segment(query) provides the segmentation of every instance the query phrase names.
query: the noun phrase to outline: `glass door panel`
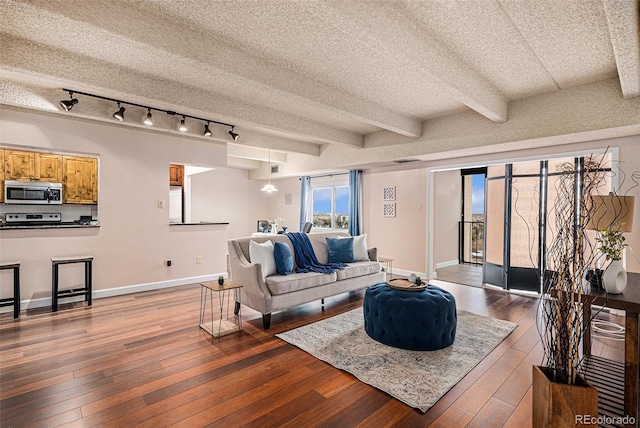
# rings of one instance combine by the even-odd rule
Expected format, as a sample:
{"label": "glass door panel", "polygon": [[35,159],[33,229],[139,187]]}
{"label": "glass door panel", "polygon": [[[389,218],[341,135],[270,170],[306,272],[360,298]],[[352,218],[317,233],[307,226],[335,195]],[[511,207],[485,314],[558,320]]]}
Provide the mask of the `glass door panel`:
{"label": "glass door panel", "polygon": [[[539,269],[539,238],[540,188],[540,162],[537,162],[536,176],[514,177],[512,181],[512,198],[510,229],[510,261],[508,271],[508,279],[507,288],[510,289],[539,292],[540,288]],[[533,169],[528,167],[527,173],[532,175]],[[514,171],[518,164],[514,164]]]}
{"label": "glass door panel", "polygon": [[[505,287],[504,256],[505,192],[505,179],[504,177],[505,167],[503,164],[501,168],[502,174],[500,178],[492,178],[487,180],[486,190],[485,239],[483,282],[501,287]],[[493,174],[493,177],[497,176],[497,168],[494,166],[488,168],[488,176]]]}

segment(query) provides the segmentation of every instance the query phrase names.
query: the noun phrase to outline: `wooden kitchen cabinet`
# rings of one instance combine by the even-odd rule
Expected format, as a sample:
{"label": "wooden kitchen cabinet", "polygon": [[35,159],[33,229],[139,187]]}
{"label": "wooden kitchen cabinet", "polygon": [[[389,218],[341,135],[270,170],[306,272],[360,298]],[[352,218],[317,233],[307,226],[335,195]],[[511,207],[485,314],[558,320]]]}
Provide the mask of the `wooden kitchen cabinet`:
{"label": "wooden kitchen cabinet", "polygon": [[62,182],[63,174],[62,155],[47,153],[40,153],[36,152],[35,157],[35,177],[37,181],[57,183]]}
{"label": "wooden kitchen cabinet", "polygon": [[184,167],[183,165],[174,164],[170,164],[169,172],[170,180],[170,185],[181,186],[183,185],[183,181]]}
{"label": "wooden kitchen cabinet", "polygon": [[4,163],[5,165],[4,180],[11,180],[30,181],[35,178],[35,152],[31,152],[11,150],[5,150],[5,156]]}
{"label": "wooden kitchen cabinet", "polygon": [[96,158],[90,158],[70,156],[63,156],[63,203],[76,204],[97,204],[97,181],[98,171]]}
{"label": "wooden kitchen cabinet", "polygon": [[26,151],[10,150],[4,150],[4,158],[3,162],[4,168],[4,180],[32,181],[51,182],[61,182],[63,173],[62,160],[62,156],[56,154]]}

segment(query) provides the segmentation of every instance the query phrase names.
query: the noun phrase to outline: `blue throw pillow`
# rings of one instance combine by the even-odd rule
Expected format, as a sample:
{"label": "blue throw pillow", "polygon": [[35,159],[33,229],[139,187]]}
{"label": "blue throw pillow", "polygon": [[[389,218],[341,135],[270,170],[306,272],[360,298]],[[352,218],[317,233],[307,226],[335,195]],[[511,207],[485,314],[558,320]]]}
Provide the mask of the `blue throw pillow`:
{"label": "blue throw pillow", "polygon": [[292,253],[290,248],[287,244],[280,242],[276,242],[274,248],[274,254],[276,266],[277,273],[281,275],[287,275],[291,273],[293,268],[293,260]]}
{"label": "blue throw pillow", "polygon": [[326,238],[328,249],[328,263],[350,263],[355,261],[354,257],[353,248],[353,236],[348,238]]}

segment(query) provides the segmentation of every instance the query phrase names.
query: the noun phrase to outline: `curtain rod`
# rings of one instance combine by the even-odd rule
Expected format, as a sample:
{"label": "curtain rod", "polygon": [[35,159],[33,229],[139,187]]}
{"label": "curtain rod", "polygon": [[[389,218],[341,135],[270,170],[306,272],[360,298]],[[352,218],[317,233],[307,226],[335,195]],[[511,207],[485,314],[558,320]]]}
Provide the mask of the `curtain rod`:
{"label": "curtain rod", "polygon": [[[349,172],[345,172],[343,173],[325,174],[323,175],[311,176],[308,178],[312,179],[315,178],[330,177],[344,175],[349,175]],[[300,180],[303,178],[301,177],[298,179]]]}

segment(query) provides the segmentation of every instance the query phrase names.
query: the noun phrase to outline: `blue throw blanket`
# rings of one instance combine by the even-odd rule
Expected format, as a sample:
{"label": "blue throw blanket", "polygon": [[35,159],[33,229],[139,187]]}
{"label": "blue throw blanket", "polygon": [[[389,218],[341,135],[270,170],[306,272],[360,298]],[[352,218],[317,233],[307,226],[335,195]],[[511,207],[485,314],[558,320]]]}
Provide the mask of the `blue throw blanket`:
{"label": "blue throw blanket", "polygon": [[296,273],[319,272],[317,273],[329,274],[333,273],[336,269],[344,269],[347,265],[344,263],[337,263],[321,264],[317,259],[310,241],[306,233],[294,232],[290,233],[285,233],[292,243],[294,249],[296,265],[297,263]]}

